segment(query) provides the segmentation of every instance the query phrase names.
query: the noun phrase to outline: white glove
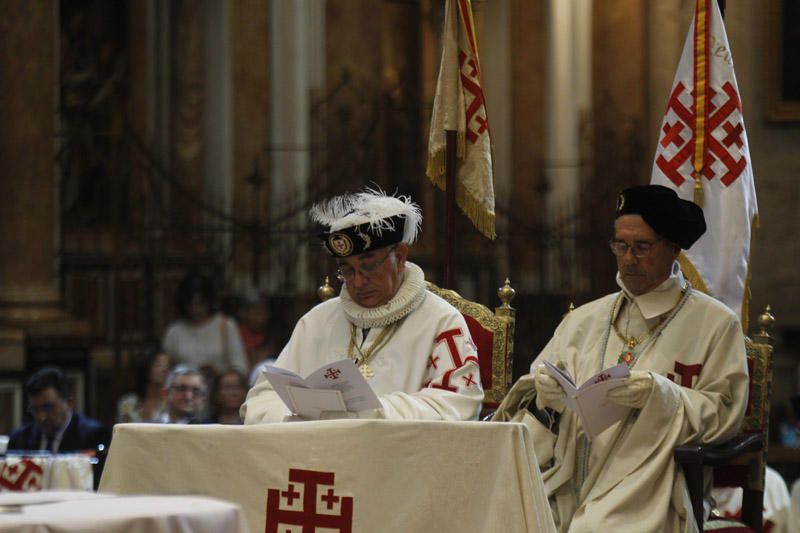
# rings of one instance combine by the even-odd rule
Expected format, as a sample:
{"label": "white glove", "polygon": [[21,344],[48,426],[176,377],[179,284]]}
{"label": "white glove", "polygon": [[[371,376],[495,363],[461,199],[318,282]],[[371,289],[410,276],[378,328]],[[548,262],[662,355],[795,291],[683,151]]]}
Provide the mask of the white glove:
{"label": "white glove", "polygon": [[607,395],[607,399],[612,402],[617,404],[634,408],[642,408],[645,404],[653,388],[654,381],[652,376],[649,372],[632,370],[630,375],[623,384],[608,391]]}
{"label": "white glove", "polygon": [[536,407],[539,409],[550,408],[560,413],[564,410],[566,394],[564,390],[552,376],[550,376],[544,364],[540,364],[536,369],[534,376],[537,394],[536,399]]}

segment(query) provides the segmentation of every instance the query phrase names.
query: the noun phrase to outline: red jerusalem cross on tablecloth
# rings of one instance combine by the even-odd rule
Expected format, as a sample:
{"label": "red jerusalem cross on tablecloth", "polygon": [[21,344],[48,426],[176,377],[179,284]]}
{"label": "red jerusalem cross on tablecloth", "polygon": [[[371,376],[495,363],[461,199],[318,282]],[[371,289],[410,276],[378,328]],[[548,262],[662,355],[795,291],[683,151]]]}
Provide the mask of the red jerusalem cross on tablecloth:
{"label": "red jerusalem cross on tablecloth", "polygon": [[[337,530],[341,533],[351,533],[353,517],[353,497],[336,495],[333,488],[335,476],[334,472],[323,472],[290,468],[288,477],[289,483],[286,490],[270,488],[267,492],[266,522],[265,533],[284,533],[278,526],[302,526],[302,533],[315,533],[317,527]],[[281,508],[282,501],[286,504]]]}
{"label": "red jerusalem cross on tablecloth", "polygon": [[0,488],[3,490],[16,491],[37,491],[43,489],[43,468],[32,459],[24,458],[18,461],[11,459],[7,459],[0,469]]}

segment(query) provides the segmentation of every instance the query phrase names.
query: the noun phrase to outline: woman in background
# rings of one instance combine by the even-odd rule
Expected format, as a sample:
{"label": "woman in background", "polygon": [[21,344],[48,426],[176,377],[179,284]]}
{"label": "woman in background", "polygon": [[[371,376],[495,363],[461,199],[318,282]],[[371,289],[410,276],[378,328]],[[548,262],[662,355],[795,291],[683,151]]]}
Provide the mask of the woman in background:
{"label": "woman in background", "polygon": [[239,415],[239,409],[244,401],[247,393],[248,387],[245,376],[241,373],[235,370],[229,370],[217,375],[213,381],[211,394],[212,408],[212,416],[209,418],[208,423],[230,424],[242,424],[242,420]]}
{"label": "woman in background", "polygon": [[118,402],[116,419],[117,423],[136,422],[149,422],[155,419],[163,407],[161,392],[166,377],[171,367],[169,356],[163,352],[155,352],[147,357],[140,360],[136,366],[135,375],[135,392],[122,396]]}
{"label": "woman in background", "polygon": [[245,373],[248,368],[242,343],[237,327],[233,319],[215,311],[213,289],[209,277],[190,272],[183,278],[178,287],[176,303],[180,317],[167,328],[163,341],[163,349],[178,363],[184,363],[198,367],[210,378],[224,369],[231,368]]}

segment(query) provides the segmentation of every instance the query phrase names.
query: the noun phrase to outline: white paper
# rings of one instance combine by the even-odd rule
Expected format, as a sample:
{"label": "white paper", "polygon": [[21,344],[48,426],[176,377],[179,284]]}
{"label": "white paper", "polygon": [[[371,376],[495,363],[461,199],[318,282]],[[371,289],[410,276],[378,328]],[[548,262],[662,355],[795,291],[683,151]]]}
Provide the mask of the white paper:
{"label": "white paper", "polygon": [[568,372],[545,360],[546,367],[551,376],[555,378],[566,392],[566,406],[578,414],[588,438],[591,440],[614,423],[622,419],[630,412],[631,408],[608,401],[606,397],[608,390],[622,385],[631,373],[627,365],[621,364],[605,369],[591,377],[578,387],[575,386],[574,380]]}
{"label": "white paper", "polygon": [[[304,379],[293,372],[273,366],[267,367],[265,373],[274,390],[292,412],[304,418],[318,419],[320,412],[313,416],[308,416],[300,411],[301,407],[308,415],[314,414],[318,407],[325,406],[321,411],[344,411],[355,412],[383,407],[368,383],[350,358],[321,366]],[[338,394],[302,394],[294,389],[307,389],[313,391],[334,391]],[[334,398],[338,396],[343,404],[338,403]],[[301,398],[302,406],[296,403]]]}
{"label": "white paper", "polygon": [[286,387],[288,395],[291,399],[295,414],[306,419],[319,419],[323,411],[347,411],[341,392],[337,390],[331,390],[313,389],[291,386]]}

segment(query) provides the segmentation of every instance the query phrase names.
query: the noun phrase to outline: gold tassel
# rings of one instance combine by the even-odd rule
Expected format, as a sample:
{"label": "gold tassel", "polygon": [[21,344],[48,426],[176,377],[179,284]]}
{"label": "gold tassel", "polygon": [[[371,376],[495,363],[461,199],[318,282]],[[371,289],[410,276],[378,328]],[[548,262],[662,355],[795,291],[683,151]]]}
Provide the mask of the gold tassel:
{"label": "gold tassel", "polygon": [[694,203],[698,205],[699,207],[704,208],[704,193],[701,179],[699,174],[695,177],[694,190]]}
{"label": "gold tassel", "polygon": [[694,289],[698,290],[708,295],[711,295],[710,291],[704,280],[693,264],[685,254],[681,252],[678,257],[678,261],[685,278],[687,279]]}
{"label": "gold tassel", "polygon": [[487,211],[479,201],[470,194],[460,181],[457,185],[456,201],[462,211],[471,221],[478,231],[490,240],[496,239],[496,217],[495,213]]}

